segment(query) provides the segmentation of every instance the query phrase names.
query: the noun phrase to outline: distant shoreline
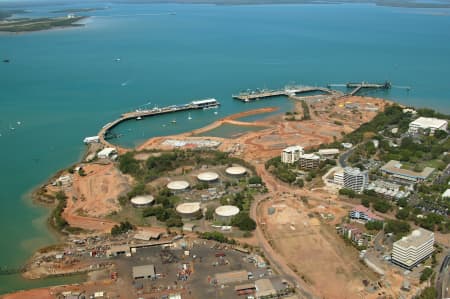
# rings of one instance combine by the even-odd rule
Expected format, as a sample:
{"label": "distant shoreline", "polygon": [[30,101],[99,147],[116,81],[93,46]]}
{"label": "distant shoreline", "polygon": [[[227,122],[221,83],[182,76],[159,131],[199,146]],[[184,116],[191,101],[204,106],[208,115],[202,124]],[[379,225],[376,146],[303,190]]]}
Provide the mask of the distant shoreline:
{"label": "distant shoreline", "polygon": [[[128,0],[113,0],[111,1],[101,1],[98,3],[131,4],[208,4],[226,6],[253,5],[325,5],[348,4],[370,4],[383,7],[427,9],[450,9],[450,0],[443,0],[439,3],[435,2],[428,2],[425,0],[343,0]],[[66,2],[39,2],[36,0],[31,0],[31,2],[22,3],[10,0],[0,4],[0,11],[7,11],[13,8],[19,8],[37,5],[54,5],[56,6],[66,4]],[[50,11],[50,13],[77,12],[86,12],[107,9],[105,8],[69,8],[58,10]]]}
{"label": "distant shoreline", "polygon": [[0,24],[0,32],[9,33],[23,33],[41,31],[55,29],[60,28],[81,27],[86,26],[82,23],[77,23],[89,17],[85,16],[75,16],[71,17],[65,17],[45,18],[23,19],[14,19],[5,21]]}

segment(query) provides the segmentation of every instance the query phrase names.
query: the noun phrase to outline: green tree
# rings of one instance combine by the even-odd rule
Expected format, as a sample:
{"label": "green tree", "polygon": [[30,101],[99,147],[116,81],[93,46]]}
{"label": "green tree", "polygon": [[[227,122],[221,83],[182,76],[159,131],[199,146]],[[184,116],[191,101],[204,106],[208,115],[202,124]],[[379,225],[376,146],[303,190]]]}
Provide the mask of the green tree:
{"label": "green tree", "polygon": [[208,220],[212,220],[214,217],[214,210],[213,206],[208,206],[208,207],[205,213],[205,219]]}
{"label": "green tree", "polygon": [[366,229],[371,230],[378,231],[382,229],[383,227],[383,222],[381,221],[370,221],[365,224]]}
{"label": "green tree", "polygon": [[134,227],[130,222],[126,221],[124,222],[120,222],[120,224],[118,225],[114,225],[112,229],[111,230],[111,235],[116,236],[127,232],[134,229]]}
{"label": "green tree", "polygon": [[367,198],[362,198],[361,200],[361,204],[366,207],[369,208],[370,208],[370,200]]}
{"label": "green tree", "polygon": [[379,212],[384,213],[385,213],[390,210],[391,206],[387,201],[383,200],[377,200],[373,205],[374,209]]}
{"label": "green tree", "polygon": [[403,221],[395,220],[388,220],[385,227],[385,232],[388,233],[392,233],[399,237],[403,236],[410,232],[411,227],[409,223]]}
{"label": "green tree", "polygon": [[399,209],[396,214],[396,218],[402,220],[406,220],[409,216],[409,209],[405,208],[401,209]]}
{"label": "green tree", "polygon": [[417,299],[436,299],[437,297],[437,292],[435,288],[436,287],[428,287],[424,289],[418,297],[414,297]]}
{"label": "green tree", "polygon": [[240,230],[247,231],[251,231],[255,229],[256,227],[256,223],[252,218],[251,219],[247,213],[241,212],[233,218],[231,223],[233,226],[237,226]]}
{"label": "green tree", "polygon": [[249,184],[261,184],[263,183],[261,177],[257,176],[253,176],[249,178],[248,181]]}
{"label": "green tree", "polygon": [[433,273],[433,270],[430,268],[426,268],[421,272],[420,281],[421,282],[427,281],[430,278]]}
{"label": "green tree", "polygon": [[342,195],[347,196],[351,198],[354,198],[356,196],[356,192],[350,189],[344,188],[343,188],[339,190],[339,194]]}

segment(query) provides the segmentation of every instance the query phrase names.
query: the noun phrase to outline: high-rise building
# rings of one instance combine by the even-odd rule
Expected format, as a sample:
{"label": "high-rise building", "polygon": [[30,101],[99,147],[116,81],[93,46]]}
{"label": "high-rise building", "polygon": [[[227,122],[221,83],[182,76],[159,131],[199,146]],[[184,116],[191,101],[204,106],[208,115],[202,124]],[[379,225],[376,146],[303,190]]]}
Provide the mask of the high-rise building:
{"label": "high-rise building", "polygon": [[303,155],[304,151],[303,147],[299,146],[291,146],[284,149],[281,154],[281,161],[284,163],[292,164],[298,161],[301,155]]}
{"label": "high-rise building", "polygon": [[362,171],[357,168],[347,167],[345,168],[344,169],[344,188],[350,189],[356,192],[360,193],[367,187],[369,180],[367,171]]}
{"label": "high-rise building", "polygon": [[404,268],[411,269],[421,262],[427,258],[433,253],[434,249],[434,233],[430,231],[426,230],[422,228],[418,228],[409,235],[401,239],[393,244],[392,258],[392,262]]}
{"label": "high-rise building", "polygon": [[319,167],[320,159],[320,157],[314,154],[304,154],[300,156],[299,163],[300,168],[305,169],[314,169]]}

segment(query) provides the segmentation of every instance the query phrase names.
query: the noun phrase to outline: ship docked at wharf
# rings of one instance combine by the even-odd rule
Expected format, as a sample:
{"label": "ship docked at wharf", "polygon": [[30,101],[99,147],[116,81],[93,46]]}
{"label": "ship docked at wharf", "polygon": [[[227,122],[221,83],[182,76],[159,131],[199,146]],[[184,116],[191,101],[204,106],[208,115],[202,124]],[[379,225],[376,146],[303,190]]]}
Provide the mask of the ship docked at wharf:
{"label": "ship docked at wharf", "polygon": [[[203,110],[210,109],[218,108],[220,106],[220,102],[214,98],[206,98],[208,99],[195,100],[187,104],[179,105],[173,105],[160,108],[159,107],[155,107],[151,109],[137,109],[134,111],[122,114],[121,117],[111,122],[106,124],[97,135],[99,139],[91,142],[99,142],[104,144],[109,145],[105,140],[112,137],[108,135],[111,129],[116,126],[120,123],[132,119],[141,120],[142,118],[157,115],[172,113],[182,111],[196,110],[203,109]],[[83,142],[90,143],[87,138]],[[177,121],[171,121],[174,123]]]}

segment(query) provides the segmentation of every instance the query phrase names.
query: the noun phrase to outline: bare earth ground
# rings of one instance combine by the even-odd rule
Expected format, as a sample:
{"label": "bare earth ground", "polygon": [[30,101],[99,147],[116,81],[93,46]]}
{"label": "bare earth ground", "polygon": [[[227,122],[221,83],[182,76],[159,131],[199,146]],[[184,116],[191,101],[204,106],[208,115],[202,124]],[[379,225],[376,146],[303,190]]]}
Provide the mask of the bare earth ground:
{"label": "bare earth ground", "polygon": [[115,211],[119,211],[120,207],[117,198],[127,190],[129,189],[132,180],[129,176],[125,176],[112,164],[103,165],[97,164],[87,164],[84,168],[87,175],[83,177],[78,175],[74,175],[72,188],[66,189],[66,195],[68,196],[67,207],[64,211],[63,215],[71,226],[78,227],[90,230],[98,230],[109,231],[114,224],[113,222],[99,219]]}
{"label": "bare earth ground", "polygon": [[[348,133],[356,129],[364,122],[371,120],[379,111],[367,111],[366,108],[378,108],[382,111],[388,102],[384,100],[375,98],[347,97],[336,100],[324,100],[310,104],[310,110],[311,120],[299,121],[284,121],[284,116],[276,116],[250,123],[241,122],[234,119],[248,115],[274,111],[274,108],[263,108],[240,113],[224,118],[205,127],[192,132],[178,135],[153,138],[138,147],[138,150],[153,149],[157,148],[168,150],[174,148],[161,144],[168,139],[189,140],[208,139],[222,142],[218,149],[224,151],[233,153],[251,162],[256,161],[263,161],[278,155],[281,149],[291,145],[299,144],[306,148],[310,148],[320,144],[334,141],[342,136],[342,132]],[[250,132],[233,139],[213,137],[193,137],[193,135],[209,131],[225,123],[244,125],[263,126],[268,128],[258,131]],[[360,105],[360,109],[353,111],[344,107],[348,103]],[[300,103],[296,103],[296,110],[302,112]],[[239,151],[233,150],[238,143],[240,147]]]}
{"label": "bare earth ground", "polygon": [[271,244],[285,259],[290,267],[309,285],[313,287],[321,298],[360,298],[359,293],[363,290],[362,279],[375,278],[358,260],[357,251],[345,244],[334,231],[332,226],[324,224],[316,217],[308,217],[309,209],[305,207],[303,203],[291,199],[284,201],[267,201],[261,206],[260,213],[265,213],[270,206],[277,207],[274,215],[268,216],[264,214],[265,227]]}

